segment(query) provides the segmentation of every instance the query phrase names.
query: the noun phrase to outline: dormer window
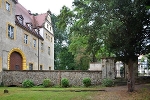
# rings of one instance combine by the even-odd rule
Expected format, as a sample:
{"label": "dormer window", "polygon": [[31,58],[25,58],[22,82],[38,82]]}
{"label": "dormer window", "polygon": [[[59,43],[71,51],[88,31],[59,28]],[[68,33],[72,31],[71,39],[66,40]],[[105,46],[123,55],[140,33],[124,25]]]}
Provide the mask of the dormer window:
{"label": "dormer window", "polygon": [[36,28],[34,30],[37,34],[39,30]]}
{"label": "dormer window", "polygon": [[23,21],[24,19],[22,15],[17,15],[17,19],[21,25],[22,23],[23,25]]}
{"label": "dormer window", "polygon": [[28,28],[31,30],[32,30],[32,23],[27,23]]}

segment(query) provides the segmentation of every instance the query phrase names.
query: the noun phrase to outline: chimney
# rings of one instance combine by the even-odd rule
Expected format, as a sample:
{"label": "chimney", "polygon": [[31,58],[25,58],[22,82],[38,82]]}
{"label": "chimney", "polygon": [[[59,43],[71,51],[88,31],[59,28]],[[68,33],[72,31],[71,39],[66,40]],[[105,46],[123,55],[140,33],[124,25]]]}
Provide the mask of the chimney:
{"label": "chimney", "polygon": [[29,10],[28,11],[28,12],[31,16],[31,11]]}

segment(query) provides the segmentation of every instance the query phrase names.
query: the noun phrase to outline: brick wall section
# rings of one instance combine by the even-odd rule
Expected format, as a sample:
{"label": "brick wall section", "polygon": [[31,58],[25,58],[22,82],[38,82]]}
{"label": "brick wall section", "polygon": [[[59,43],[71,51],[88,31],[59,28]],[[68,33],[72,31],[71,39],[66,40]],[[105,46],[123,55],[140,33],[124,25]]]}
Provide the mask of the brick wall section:
{"label": "brick wall section", "polygon": [[62,78],[66,78],[68,79],[71,86],[80,86],[84,85],[82,83],[83,78],[89,77],[90,79],[91,77],[91,81],[93,85],[97,85],[101,84],[102,74],[102,72],[100,71],[26,71],[28,70],[24,71],[8,71],[10,70],[6,71],[0,72],[4,74],[2,75],[0,74],[2,77],[1,79],[0,77],[0,82],[2,79],[5,86],[15,85],[20,86],[25,79],[29,79],[33,81],[36,84],[34,85],[38,85],[42,84],[43,80],[43,79],[47,78],[51,80],[54,86],[55,85],[60,85],[61,81]]}

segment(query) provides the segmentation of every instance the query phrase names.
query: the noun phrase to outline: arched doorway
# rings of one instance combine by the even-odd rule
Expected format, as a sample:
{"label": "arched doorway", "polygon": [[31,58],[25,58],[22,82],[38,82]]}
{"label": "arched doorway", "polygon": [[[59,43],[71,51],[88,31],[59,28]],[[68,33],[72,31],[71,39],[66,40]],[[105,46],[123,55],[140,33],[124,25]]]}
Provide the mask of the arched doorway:
{"label": "arched doorway", "polygon": [[[21,49],[17,48],[13,48],[8,54],[8,70],[26,70],[27,68],[26,63],[26,59],[25,55],[22,51]],[[15,59],[17,60],[14,60]],[[16,62],[13,62],[14,61]]]}
{"label": "arched doorway", "polygon": [[10,58],[10,70],[22,70],[23,69],[22,64],[22,56],[19,54],[21,53],[19,53],[15,51],[11,53]]}

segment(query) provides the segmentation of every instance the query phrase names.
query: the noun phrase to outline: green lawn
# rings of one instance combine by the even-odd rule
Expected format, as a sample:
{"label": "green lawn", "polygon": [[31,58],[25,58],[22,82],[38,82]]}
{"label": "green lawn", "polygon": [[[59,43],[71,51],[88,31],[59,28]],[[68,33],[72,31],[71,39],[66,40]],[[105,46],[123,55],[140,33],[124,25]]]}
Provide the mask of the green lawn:
{"label": "green lawn", "polygon": [[[114,88],[115,87],[108,88],[112,90],[110,91],[102,91],[107,88],[103,87],[105,88],[99,86],[95,87],[86,88],[82,87],[76,88],[78,87],[72,88],[46,88],[38,87],[30,88],[12,87],[0,87],[0,100],[150,100],[150,84],[146,84],[148,85],[145,85],[141,88],[140,88],[134,92],[131,93],[127,92],[127,89],[123,90],[121,90],[121,88],[120,87]],[[4,93],[5,88],[6,89],[10,92],[8,93]],[[95,91],[96,90],[98,91]]]}
{"label": "green lawn", "polygon": [[[95,90],[99,88],[28,88],[12,87],[0,87],[0,100],[89,100],[90,96],[89,95],[93,94],[99,91],[95,91],[93,92],[92,90]],[[8,93],[4,93],[4,89],[6,89],[10,92]],[[91,91],[87,91],[87,90],[91,90]]]}

